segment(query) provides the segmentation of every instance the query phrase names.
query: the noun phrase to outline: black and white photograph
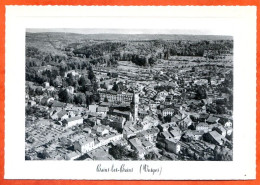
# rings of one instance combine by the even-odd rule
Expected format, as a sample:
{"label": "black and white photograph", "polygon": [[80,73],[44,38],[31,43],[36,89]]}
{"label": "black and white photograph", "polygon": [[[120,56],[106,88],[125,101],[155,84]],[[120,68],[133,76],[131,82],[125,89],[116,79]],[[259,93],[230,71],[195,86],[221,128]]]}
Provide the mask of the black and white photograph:
{"label": "black and white photograph", "polygon": [[256,7],[248,6],[169,6],[161,7],[149,6],[145,7],[125,6],[6,6],[5,77],[5,179],[12,179],[128,180],[243,180],[255,178],[256,126]]}
{"label": "black and white photograph", "polygon": [[137,30],[113,30],[97,30],[71,29],[28,29],[26,33],[26,86],[25,107],[26,111],[25,130],[25,160],[121,160],[206,161],[232,161],[233,131],[233,36],[217,35],[170,34],[144,34],[145,30],[140,34],[136,34]]}

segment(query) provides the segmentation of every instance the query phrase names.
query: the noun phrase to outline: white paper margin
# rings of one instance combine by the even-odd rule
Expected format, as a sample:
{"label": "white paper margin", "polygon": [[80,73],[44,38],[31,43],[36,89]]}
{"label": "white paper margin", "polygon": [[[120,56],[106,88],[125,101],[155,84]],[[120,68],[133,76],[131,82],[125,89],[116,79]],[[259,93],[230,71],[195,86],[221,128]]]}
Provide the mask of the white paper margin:
{"label": "white paper margin", "polygon": [[[255,147],[256,135],[256,7],[252,6],[183,6],[149,7],[89,6],[6,6],[6,56],[5,109],[5,179],[123,179],[158,179],[162,180],[171,179],[197,179],[255,179],[256,155]],[[101,161],[25,161],[24,153],[25,145],[25,78],[25,28],[96,28],[109,29],[113,28],[124,29],[156,29],[167,30],[171,29],[180,30],[188,30],[215,35],[232,35],[234,39],[234,151],[233,162],[225,162],[207,161],[201,162],[195,161],[191,162],[184,161],[180,162],[158,161],[149,162],[145,161]],[[135,169],[133,173],[96,173],[97,164],[110,167],[112,163],[116,165],[124,164]],[[139,174],[139,168],[140,164],[148,164],[154,167],[162,167],[162,175]]]}

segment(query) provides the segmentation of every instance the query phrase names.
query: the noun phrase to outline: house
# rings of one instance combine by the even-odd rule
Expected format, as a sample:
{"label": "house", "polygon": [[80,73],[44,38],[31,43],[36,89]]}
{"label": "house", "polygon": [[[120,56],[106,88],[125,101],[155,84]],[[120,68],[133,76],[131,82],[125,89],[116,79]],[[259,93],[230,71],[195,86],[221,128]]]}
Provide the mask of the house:
{"label": "house", "polygon": [[143,145],[144,149],[148,150],[152,148],[154,145],[150,142],[148,140],[142,139],[141,141],[142,143],[142,147]]}
{"label": "house", "polygon": [[202,122],[204,122],[208,119],[209,115],[210,114],[205,113],[201,113],[199,116],[198,120]]}
{"label": "house", "polygon": [[148,112],[144,110],[139,110],[138,113],[139,117],[142,119],[149,114],[148,113]]}
{"label": "house", "polygon": [[128,138],[136,136],[136,129],[134,127],[130,126],[125,126],[123,129],[123,136],[125,139],[129,139]]}
{"label": "house", "polygon": [[180,152],[181,147],[178,141],[179,140],[174,139],[170,133],[166,131],[164,132],[162,132],[158,134],[158,141],[163,143],[164,148],[168,151],[177,154]]}
{"label": "house", "polygon": [[174,116],[175,110],[171,108],[165,108],[162,112],[163,117],[167,116],[168,115],[172,116],[173,114]]}
{"label": "house", "polygon": [[181,120],[179,121],[178,122],[179,127],[183,129],[187,129],[192,123],[192,121],[189,115],[187,116]]}
{"label": "house", "polygon": [[66,106],[66,104],[55,100],[54,100],[52,101],[51,102],[51,107],[54,108],[58,107],[65,108]]}
{"label": "house", "polygon": [[49,82],[44,82],[43,84],[45,88],[49,87],[50,86]]}
{"label": "house", "polygon": [[177,140],[170,138],[166,138],[168,139],[165,139],[166,146],[166,150],[170,151],[168,152],[172,152],[176,154],[177,154],[179,153],[181,149],[181,145],[179,144]]}
{"label": "house", "polygon": [[227,135],[226,129],[221,125],[217,125],[219,126],[213,128],[212,130],[215,130],[224,137]]}
{"label": "house", "polygon": [[71,94],[75,93],[74,92],[74,87],[70,86],[66,88],[67,92]]}
{"label": "house", "polygon": [[106,125],[110,125],[109,126],[114,128],[118,130],[119,129],[123,129],[124,124],[126,120],[124,117],[115,116],[111,115],[109,115],[109,116],[102,120],[102,124]]}
{"label": "house", "polygon": [[62,111],[57,112],[57,119],[61,121],[63,121],[63,120],[68,118],[69,117],[67,112],[64,110],[60,110]]}
{"label": "house", "polygon": [[75,142],[74,143],[74,150],[77,150],[81,152],[81,153],[85,153],[94,149],[94,139],[92,137],[88,137],[86,138],[82,138],[79,140]]}
{"label": "house", "polygon": [[141,122],[140,121],[140,125],[144,128],[142,129],[145,130],[152,128],[150,127],[154,127],[158,125],[159,123],[159,119],[155,116],[151,116],[147,115],[149,116],[145,116]]}
{"label": "house", "polygon": [[54,98],[45,96],[40,100],[40,104],[43,105],[49,105],[50,103],[50,102],[54,101]]}
{"label": "house", "polygon": [[82,130],[88,134],[92,133],[91,132],[91,128],[87,127]]}
{"label": "house", "polygon": [[120,141],[122,138],[123,140],[123,134],[115,133],[109,133],[103,136],[104,137],[99,137],[97,138],[101,141],[102,139],[102,145],[106,145],[110,143]]}
{"label": "house", "polygon": [[36,102],[32,100],[29,100],[28,103],[28,105],[32,106],[36,105]]}
{"label": "house", "polygon": [[204,139],[208,142],[219,145],[223,145],[224,141],[223,143],[223,139],[224,137],[216,131],[213,131],[209,132],[204,135]]}
{"label": "house", "polygon": [[80,155],[80,154],[74,151],[71,152],[66,154],[65,156],[65,160],[73,160],[79,157]]}
{"label": "house", "polygon": [[122,139],[112,142],[112,145],[115,146],[117,145],[129,147],[128,142],[125,138],[120,138]]}
{"label": "house", "polygon": [[187,130],[185,134],[183,135],[183,139],[186,141],[199,140],[203,137],[204,131],[191,130]]}
{"label": "house", "polygon": [[232,127],[233,124],[232,123],[229,119],[228,121],[223,121],[222,124],[224,127]]}
{"label": "house", "polygon": [[163,91],[159,92],[156,96],[155,101],[158,102],[164,102],[166,97],[168,94],[168,92],[166,91]]}
{"label": "house", "polygon": [[94,104],[93,105],[89,105],[89,111],[92,112],[97,112],[98,105]]}
{"label": "house", "polygon": [[225,127],[227,137],[228,135],[229,137],[232,133],[233,131],[233,128],[231,127]]}
{"label": "house", "polygon": [[130,138],[129,142],[133,149],[137,151],[139,158],[143,159],[145,155],[146,154],[148,153],[143,146],[141,141],[139,140],[141,139],[135,138],[131,139]]}
{"label": "house", "polygon": [[98,108],[97,106],[97,113],[99,113],[103,115],[104,116],[106,116],[108,111],[109,111],[109,108],[107,107],[103,107],[99,106]]}
{"label": "house", "polygon": [[103,147],[105,146],[101,147],[100,147],[93,150],[89,152],[87,152],[87,156],[88,154],[89,158],[86,159],[88,160],[98,160],[107,161],[114,160],[114,159],[107,151],[107,147]]}
{"label": "house", "polygon": [[163,132],[168,131],[170,127],[172,127],[176,126],[176,123],[174,122],[169,122],[171,123],[167,123],[158,125],[158,127],[162,133]]}
{"label": "house", "polygon": [[218,123],[218,122],[220,118],[215,117],[212,115],[211,115],[207,118],[206,122],[210,124]]}
{"label": "house", "polygon": [[83,118],[81,117],[72,117],[70,118],[64,119],[63,121],[63,125],[67,128],[80,124],[83,124]]}
{"label": "house", "polygon": [[133,117],[132,116],[132,115],[130,111],[120,111],[115,109],[111,112],[109,112],[109,114],[119,116],[120,117],[124,117],[125,119],[129,121],[130,119],[131,121]]}
{"label": "house", "polygon": [[201,131],[205,132],[205,133],[209,131],[209,125],[208,124],[204,122],[201,122],[196,125],[196,129],[197,131]]}
{"label": "house", "polygon": [[154,142],[159,131],[160,130],[156,128],[152,128],[152,129],[145,130],[140,132],[136,134],[136,137],[141,139],[142,138],[148,141],[153,142]]}
{"label": "house", "polygon": [[109,130],[103,127],[99,127],[101,126],[97,127],[96,131],[97,133],[97,135],[102,136],[107,135],[109,132]]}
{"label": "house", "polygon": [[81,77],[81,75],[77,72],[75,70],[71,70],[64,73],[66,74],[63,76],[67,77],[68,75],[69,74],[70,74],[75,77],[76,76]]}
{"label": "house", "polygon": [[174,139],[178,141],[180,140],[182,133],[182,132],[179,128],[178,126],[173,126],[175,127],[170,127],[169,130],[169,132],[173,138]]}

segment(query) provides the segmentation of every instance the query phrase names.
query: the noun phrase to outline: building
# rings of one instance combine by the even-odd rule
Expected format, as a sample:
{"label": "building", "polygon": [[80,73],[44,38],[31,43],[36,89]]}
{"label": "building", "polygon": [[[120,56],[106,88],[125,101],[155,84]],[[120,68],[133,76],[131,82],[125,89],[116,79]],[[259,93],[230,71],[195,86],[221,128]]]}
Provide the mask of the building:
{"label": "building", "polygon": [[94,104],[90,105],[89,106],[89,111],[92,112],[97,112],[98,105]]}
{"label": "building", "polygon": [[83,124],[83,118],[81,117],[70,117],[72,118],[68,118],[64,120],[63,121],[63,125],[67,128],[80,124]]}
{"label": "building", "polygon": [[174,139],[178,141],[180,140],[182,133],[182,132],[179,128],[178,126],[174,126],[176,127],[171,127],[169,128],[169,132],[173,138]]}
{"label": "building", "polygon": [[221,119],[216,117],[215,117],[212,115],[211,115],[207,118],[206,122],[210,124],[219,123],[217,122]]}
{"label": "building", "polygon": [[50,86],[49,82],[45,82],[43,83],[45,88],[49,87]]}
{"label": "building", "polygon": [[108,117],[102,120],[102,121],[105,125],[109,125],[109,126],[118,130],[122,130],[125,122],[127,120],[123,117],[115,116],[108,116]]}
{"label": "building", "polygon": [[211,129],[216,131],[224,137],[227,135],[227,131],[226,130],[222,125],[217,125],[219,126],[212,128],[214,129]]}
{"label": "building", "polygon": [[157,137],[158,143],[162,143],[161,144],[167,151],[172,152],[176,154],[178,154],[180,151],[181,147],[178,141],[179,140],[174,139],[169,132],[165,131],[166,132],[160,132],[158,135],[158,139]]}
{"label": "building", "polygon": [[170,127],[175,127],[176,125],[176,123],[174,122],[171,122],[167,123],[158,125],[158,127],[162,133],[163,132],[168,131]]}
{"label": "building", "polygon": [[204,135],[204,139],[209,142],[215,144],[219,145],[223,145],[224,141],[223,143],[223,139],[224,137],[216,131],[212,131],[210,132],[209,132]]}
{"label": "building", "polygon": [[205,132],[205,133],[209,131],[209,125],[207,123],[201,122],[196,125],[196,129],[197,131],[201,131]]}
{"label": "building", "polygon": [[107,107],[103,107],[99,106],[98,108],[97,106],[97,113],[99,113],[103,115],[104,116],[106,116],[108,111],[109,111],[109,108]]}
{"label": "building", "polygon": [[98,136],[104,136],[108,134],[109,134],[109,130],[104,127],[99,126],[98,128],[97,126],[96,132]]}
{"label": "building", "polygon": [[135,123],[138,119],[138,113],[139,99],[139,94],[134,92],[132,99],[131,106],[130,104],[133,118],[133,120]]}
{"label": "building", "polygon": [[123,117],[127,120],[129,121],[133,120],[133,116],[131,112],[129,111],[120,111],[115,109],[111,112],[108,113],[115,116]]}
{"label": "building", "polygon": [[68,87],[66,88],[68,89],[66,89],[68,93],[73,94],[74,92],[74,87],[70,86]]}
{"label": "building", "polygon": [[74,143],[74,150],[77,150],[81,152],[81,153],[85,153],[94,149],[94,139],[90,137],[86,137],[88,138],[82,138],[79,140],[75,142]]}
{"label": "building", "polygon": [[119,92],[121,93],[111,90],[109,91],[101,91],[99,92],[101,101],[104,101],[106,97],[108,101],[109,102],[131,102],[132,98],[132,93],[125,93]]}
{"label": "building", "polygon": [[66,154],[65,157],[66,160],[73,160],[79,157],[80,155],[80,154],[74,151],[71,152]]}
{"label": "building", "polygon": [[139,158],[143,159],[145,155],[146,154],[148,153],[145,149],[140,139],[136,138],[132,138],[134,139],[130,139],[129,142],[132,148],[136,151],[137,151]]}
{"label": "building", "polygon": [[204,132],[204,131],[191,130],[187,130],[189,131],[186,131],[184,135],[182,136],[185,142],[186,141],[188,142],[194,140],[198,140],[202,139]]}
{"label": "building", "polygon": [[171,108],[165,108],[162,112],[163,117],[169,116],[167,115],[173,116],[175,112],[175,110]]}
{"label": "building", "polygon": [[145,130],[136,134],[136,137],[141,138],[142,138],[151,142],[155,142],[157,135],[159,131],[159,129],[157,128],[153,128],[151,129]]}

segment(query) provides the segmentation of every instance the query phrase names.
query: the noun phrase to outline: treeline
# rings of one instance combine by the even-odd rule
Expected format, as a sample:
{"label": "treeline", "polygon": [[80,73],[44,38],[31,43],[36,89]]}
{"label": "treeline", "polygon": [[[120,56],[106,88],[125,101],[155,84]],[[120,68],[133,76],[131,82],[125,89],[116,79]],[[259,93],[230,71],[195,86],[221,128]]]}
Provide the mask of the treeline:
{"label": "treeline", "polygon": [[81,93],[81,92],[73,94],[69,92],[68,91],[67,89],[63,88],[64,89],[60,89],[60,92],[59,90],[58,95],[59,101],[66,103],[71,103],[80,105],[84,105],[88,106],[94,102],[98,103],[99,101],[100,103],[100,96],[97,92],[95,93],[91,93],[87,92],[85,93]]}
{"label": "treeline", "polygon": [[[43,85],[44,82],[48,82],[52,86],[60,88],[57,94],[54,90],[50,95],[56,99],[58,99],[62,102],[69,103],[82,104],[86,104],[88,105],[94,102],[99,102],[100,98],[99,94],[97,90],[99,87],[96,78],[91,66],[86,70],[86,75],[80,75],[82,76],[77,75],[75,76],[71,73],[63,69],[63,71],[59,70],[47,70],[40,73],[35,72],[33,73],[26,73],[26,80],[34,82],[39,85]],[[29,85],[28,90],[29,95],[33,96],[38,95],[43,95],[44,93],[40,86],[36,88],[31,88]],[[67,73],[66,77],[61,78],[61,73]]]}
{"label": "treeline", "polygon": [[26,47],[26,67],[36,67],[43,66],[47,64],[54,63],[60,63],[67,60],[67,56],[65,55],[55,55],[50,53],[46,53],[41,51],[37,48],[33,47]]}
{"label": "treeline", "polygon": [[150,57],[142,55],[140,55],[132,53],[124,53],[122,57],[121,56],[120,60],[127,61],[131,61],[137,65],[142,66],[147,66],[151,65],[150,66],[154,65],[157,59],[155,56],[150,56]]}
{"label": "treeline", "polygon": [[167,48],[164,55],[179,56],[203,56],[210,51],[214,51],[215,56],[216,55],[219,55],[225,53],[231,53],[233,49],[233,41],[231,40],[219,40],[217,41],[212,42],[206,41],[197,41],[192,42],[182,41],[170,43],[169,43],[164,47]]}
{"label": "treeline", "polygon": [[85,55],[86,58],[94,58],[99,57],[104,55],[104,53],[112,53],[120,50],[118,49],[126,46],[126,44],[125,43],[119,42],[103,42],[105,43],[101,43],[85,46],[81,48],[77,49],[76,49],[72,52],[75,54],[81,54]]}

